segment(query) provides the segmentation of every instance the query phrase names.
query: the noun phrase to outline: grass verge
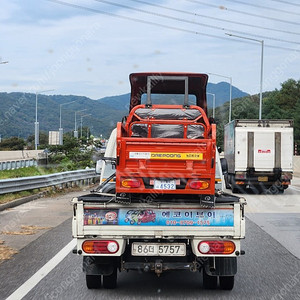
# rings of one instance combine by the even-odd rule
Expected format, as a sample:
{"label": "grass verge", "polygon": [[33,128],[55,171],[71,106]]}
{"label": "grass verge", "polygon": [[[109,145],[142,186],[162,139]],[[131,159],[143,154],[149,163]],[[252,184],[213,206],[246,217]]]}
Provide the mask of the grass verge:
{"label": "grass verge", "polygon": [[47,196],[49,197],[61,194],[78,191],[82,191],[82,190],[90,187],[92,186],[74,186],[72,187],[66,187],[62,189],[61,188],[51,187],[44,188],[40,189],[36,189],[28,191],[24,191],[15,193],[12,193],[0,195],[0,204],[4,204],[10,202],[14,200],[33,195],[38,194],[42,192],[43,193]]}
{"label": "grass verge", "polygon": [[51,174],[57,172],[59,172],[54,168],[49,168],[32,166],[30,167],[22,168],[11,170],[4,170],[0,171],[0,179],[18,178],[23,177],[35,176]]}

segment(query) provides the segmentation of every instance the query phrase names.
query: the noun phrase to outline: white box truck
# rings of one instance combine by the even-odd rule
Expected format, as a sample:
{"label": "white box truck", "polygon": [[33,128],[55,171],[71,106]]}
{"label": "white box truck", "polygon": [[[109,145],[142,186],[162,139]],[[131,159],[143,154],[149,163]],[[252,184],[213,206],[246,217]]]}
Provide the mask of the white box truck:
{"label": "white box truck", "polygon": [[233,192],[243,191],[247,188],[251,188],[255,191],[267,191],[274,194],[283,192],[291,182],[293,171],[293,120],[234,120],[224,126],[224,156],[227,162],[227,167],[226,186],[231,188]]}

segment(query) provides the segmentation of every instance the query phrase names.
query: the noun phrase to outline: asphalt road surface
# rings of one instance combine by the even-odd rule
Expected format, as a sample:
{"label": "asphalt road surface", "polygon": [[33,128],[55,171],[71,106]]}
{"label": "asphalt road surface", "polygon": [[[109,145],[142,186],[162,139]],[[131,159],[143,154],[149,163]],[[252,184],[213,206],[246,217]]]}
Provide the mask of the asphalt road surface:
{"label": "asphalt road surface", "polygon": [[[124,272],[118,274],[118,286],[116,290],[87,290],[85,283],[85,278],[81,268],[82,257],[67,252],[59,257],[56,255],[72,240],[71,233],[71,207],[68,202],[73,195],[67,195],[53,199],[43,199],[0,213],[0,226],[8,231],[20,231],[21,224],[40,226],[33,235],[16,235],[0,234],[0,240],[4,241],[6,245],[20,251],[18,254],[0,264],[0,299],[5,299],[11,295],[10,299],[17,299],[16,291],[23,295],[23,299],[154,299],[300,299],[300,260],[298,254],[300,247],[300,188],[296,179],[292,189],[288,189],[284,195],[244,195],[248,202],[247,213],[246,238],[242,245],[247,254],[238,258],[238,273],[236,277],[234,290],[230,291],[216,290],[212,291],[202,289],[202,274],[183,271],[165,273],[159,278],[152,273]],[[41,281],[35,279],[40,276],[44,277]]]}

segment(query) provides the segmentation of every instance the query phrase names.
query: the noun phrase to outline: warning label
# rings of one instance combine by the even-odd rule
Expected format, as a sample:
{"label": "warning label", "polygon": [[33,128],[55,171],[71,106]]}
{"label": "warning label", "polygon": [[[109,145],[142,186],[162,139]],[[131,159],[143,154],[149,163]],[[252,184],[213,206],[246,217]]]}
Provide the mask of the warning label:
{"label": "warning label", "polygon": [[175,153],[157,152],[130,152],[129,154],[129,158],[136,159],[164,159],[183,160],[202,160],[203,158],[203,153]]}

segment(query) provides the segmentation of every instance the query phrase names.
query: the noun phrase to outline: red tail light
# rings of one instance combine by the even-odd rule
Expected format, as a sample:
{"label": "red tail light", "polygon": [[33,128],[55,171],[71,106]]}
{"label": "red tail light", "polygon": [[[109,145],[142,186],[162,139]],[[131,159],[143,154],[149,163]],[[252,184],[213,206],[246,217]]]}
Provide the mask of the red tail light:
{"label": "red tail light", "polygon": [[209,183],[207,181],[201,180],[193,180],[191,181],[190,181],[189,185],[191,189],[195,189],[200,190],[207,189],[209,187]]}
{"label": "red tail light", "polygon": [[116,253],[119,249],[119,245],[116,241],[110,240],[103,240],[99,241],[87,240],[82,244],[82,248],[85,253],[88,253],[93,254],[91,253],[98,254],[112,254]]}
{"label": "red tail light", "polygon": [[123,179],[121,183],[122,187],[129,188],[139,188],[141,185],[140,181],[137,179],[131,178],[127,178],[129,179]]}
{"label": "red tail light", "polygon": [[201,241],[198,245],[198,250],[203,254],[232,254],[235,250],[235,244],[231,241]]}

